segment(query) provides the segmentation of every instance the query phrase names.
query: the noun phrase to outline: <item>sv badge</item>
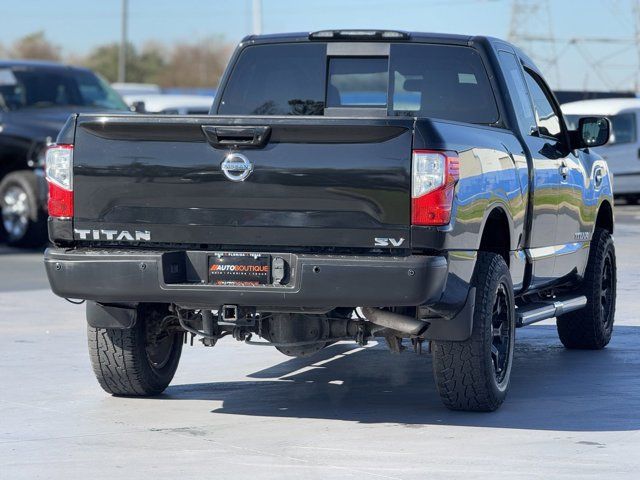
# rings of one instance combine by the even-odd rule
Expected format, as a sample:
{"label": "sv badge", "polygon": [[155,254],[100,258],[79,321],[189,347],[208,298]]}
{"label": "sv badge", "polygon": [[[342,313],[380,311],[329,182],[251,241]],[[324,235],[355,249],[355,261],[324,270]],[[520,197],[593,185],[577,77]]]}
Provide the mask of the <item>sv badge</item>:
{"label": "sv badge", "polygon": [[404,243],[405,239],[403,238],[397,238],[399,239],[388,237],[374,237],[375,246],[382,247],[400,247]]}

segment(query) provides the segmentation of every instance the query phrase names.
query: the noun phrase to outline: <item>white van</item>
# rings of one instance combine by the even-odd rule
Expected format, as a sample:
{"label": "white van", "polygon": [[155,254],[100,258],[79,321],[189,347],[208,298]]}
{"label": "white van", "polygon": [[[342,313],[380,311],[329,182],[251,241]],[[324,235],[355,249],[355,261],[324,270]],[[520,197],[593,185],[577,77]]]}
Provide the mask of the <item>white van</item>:
{"label": "white van", "polygon": [[640,199],[640,140],[638,115],[640,111],[640,98],[613,98],[578,101],[564,104],[561,107],[569,128],[577,128],[578,118],[586,116],[606,116],[611,121],[611,134],[609,143],[596,149],[600,155],[607,160],[614,177],[614,190],[616,197],[626,198],[629,203],[637,203]]}

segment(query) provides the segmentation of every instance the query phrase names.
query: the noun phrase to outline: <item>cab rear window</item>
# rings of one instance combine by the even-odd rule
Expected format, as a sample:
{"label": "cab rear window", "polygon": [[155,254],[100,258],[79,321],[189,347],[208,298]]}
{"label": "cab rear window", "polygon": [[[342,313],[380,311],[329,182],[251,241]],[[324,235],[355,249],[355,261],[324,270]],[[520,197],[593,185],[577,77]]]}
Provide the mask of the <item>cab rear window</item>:
{"label": "cab rear window", "polygon": [[231,115],[323,115],[326,108],[372,108],[385,110],[387,115],[394,116],[430,117],[471,123],[490,124],[498,122],[498,110],[485,67],[477,51],[469,47],[412,43],[391,44],[388,56],[327,56],[326,43],[307,43],[255,45],[245,48],[239,56],[223,91],[217,113]]}
{"label": "cab rear window", "polygon": [[249,115],[322,115],[325,103],[325,87],[326,67],[325,58],[326,46],[322,44],[306,43],[297,44],[279,44],[251,46],[244,49],[235,64],[224,91],[218,110],[218,114]]}

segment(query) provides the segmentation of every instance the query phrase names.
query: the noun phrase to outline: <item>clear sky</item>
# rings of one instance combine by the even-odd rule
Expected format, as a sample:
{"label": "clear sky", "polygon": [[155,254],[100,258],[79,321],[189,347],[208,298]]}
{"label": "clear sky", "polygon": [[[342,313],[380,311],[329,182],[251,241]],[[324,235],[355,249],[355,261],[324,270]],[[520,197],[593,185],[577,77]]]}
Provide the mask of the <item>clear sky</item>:
{"label": "clear sky", "polygon": [[[378,28],[488,35],[508,38],[513,0],[262,0],[263,32],[308,31],[332,28]],[[43,29],[48,38],[62,47],[64,54],[82,54],[99,44],[118,41],[120,33],[120,16],[121,0],[0,0],[0,43],[6,45],[29,33]],[[170,44],[177,40],[193,40],[218,35],[233,44],[251,31],[251,0],[129,0],[129,38],[137,46],[151,40]],[[633,45],[612,44],[608,46],[585,42],[574,46],[558,42],[556,52],[560,57],[558,70],[551,68],[543,61],[538,61],[554,88],[633,88],[638,70],[638,52]],[[527,26],[519,29],[533,35],[554,36],[559,40],[574,37],[634,38],[633,0],[549,0],[551,21],[544,14],[530,17]],[[548,43],[539,43],[535,46],[537,57],[550,58],[552,52]],[[606,59],[603,67],[593,69],[585,58],[595,61]]]}

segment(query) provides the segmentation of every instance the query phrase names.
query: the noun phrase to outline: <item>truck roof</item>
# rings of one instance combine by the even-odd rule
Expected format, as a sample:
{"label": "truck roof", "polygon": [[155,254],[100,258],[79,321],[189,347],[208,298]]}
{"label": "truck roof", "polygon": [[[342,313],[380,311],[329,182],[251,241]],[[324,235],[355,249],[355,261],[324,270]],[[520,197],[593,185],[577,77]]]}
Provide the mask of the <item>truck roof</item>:
{"label": "truck roof", "polygon": [[[412,32],[389,29],[328,29],[317,32],[298,32],[255,35],[249,35],[243,38],[239,46],[249,42],[256,44],[269,43],[305,42],[315,41],[366,42],[370,41],[434,43],[467,46],[472,42],[496,47],[508,45],[516,52],[529,68],[531,68],[542,76],[540,71],[531,58],[516,46],[504,40],[490,36],[453,34],[428,32]],[[359,36],[351,36],[345,35],[335,38],[318,36],[314,39],[310,38],[319,33],[328,33],[330,32],[342,33],[347,32],[375,32],[379,33],[388,32],[404,35],[404,38],[387,38]]]}
{"label": "truck roof", "polygon": [[82,67],[74,66],[52,61],[38,60],[12,59],[0,59],[0,68],[24,67],[50,69],[67,69],[84,70],[88,71],[90,70]]}
{"label": "truck roof", "polygon": [[566,103],[561,106],[563,113],[567,115],[598,115],[611,116],[619,114],[625,111],[636,110],[640,110],[640,98],[612,98],[608,99],[601,99],[585,100]]}
{"label": "truck roof", "polygon": [[[352,32],[361,31],[372,31],[385,32],[389,31],[398,32],[408,35],[408,38],[400,41],[418,41],[423,42],[428,41],[436,43],[445,43],[465,45],[473,38],[489,38],[487,37],[478,37],[467,35],[420,32],[409,32],[390,29],[328,29],[323,31],[327,31],[343,32],[348,31]],[[242,43],[250,41],[256,43],[296,42],[305,41],[309,41],[309,36],[316,32],[294,32],[290,33],[280,33],[274,34],[252,35],[246,36],[242,41]],[[367,39],[358,38],[354,38],[353,41],[367,41]],[[327,41],[336,41],[328,37]],[[349,41],[349,39],[340,39],[340,41]],[[387,41],[395,41],[392,37]]]}

